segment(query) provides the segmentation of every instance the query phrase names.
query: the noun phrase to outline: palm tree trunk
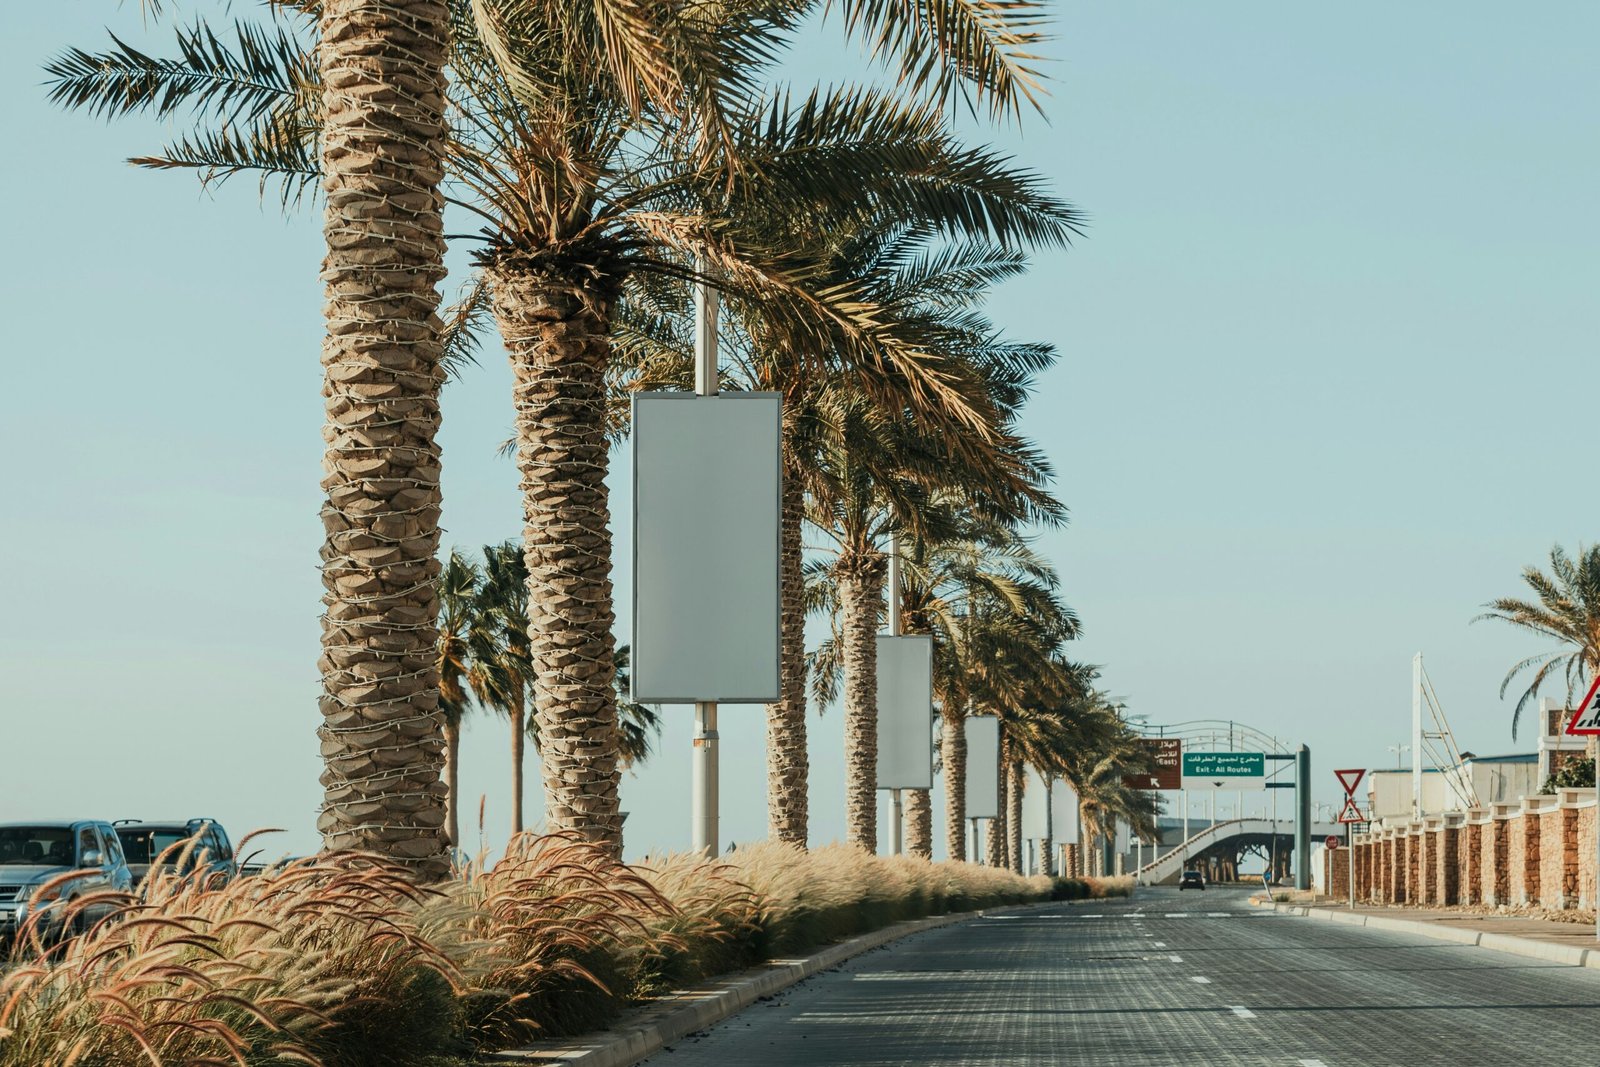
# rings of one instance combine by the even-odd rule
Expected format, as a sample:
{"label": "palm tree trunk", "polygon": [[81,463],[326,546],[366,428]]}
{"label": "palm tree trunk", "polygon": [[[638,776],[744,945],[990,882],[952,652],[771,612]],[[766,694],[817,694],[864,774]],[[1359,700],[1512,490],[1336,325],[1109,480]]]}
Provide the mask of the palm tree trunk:
{"label": "palm tree trunk", "polygon": [[842,658],[845,678],[844,699],[844,750],[846,781],[846,831],[849,842],[875,855],[877,848],[877,735],[876,642],[887,562],[880,553],[863,556],[851,554],[840,559],[839,588],[842,619]]}
{"label": "palm tree trunk", "polygon": [[1022,850],[1022,763],[1016,762],[1007,766],[1006,771],[1008,832],[1008,866],[1016,873],[1023,873]]}
{"label": "palm tree trunk", "polygon": [[461,722],[458,716],[446,715],[442,730],[445,749],[445,759],[443,771],[443,780],[446,791],[445,825],[444,830],[448,843],[458,849],[462,846],[459,831],[459,802],[460,796],[459,773],[459,757],[461,730]]}
{"label": "palm tree trunk", "polygon": [[967,755],[964,734],[964,716],[960,707],[948,707],[941,708],[942,724],[940,743],[942,770],[945,778],[947,851],[950,859],[956,861],[966,861],[966,814],[965,799]]}
{"label": "palm tree trunk", "polygon": [[931,791],[926,789],[909,789],[904,792],[905,815],[907,823],[906,851],[912,856],[926,860],[932,860],[932,816]]}
{"label": "palm tree trunk", "polygon": [[514,695],[509,707],[510,747],[512,764],[511,781],[511,833],[516,834],[524,830],[524,758],[526,725],[525,721],[526,711],[523,699]]}
{"label": "palm tree trunk", "polygon": [[539,733],[548,826],[605,846],[620,857],[621,845],[613,625],[612,548],[607,488],[608,444],[605,434],[606,395],[604,373],[611,354],[609,331],[613,298],[587,280],[575,280],[508,254],[488,270],[495,316],[513,366],[517,448],[525,522],[523,548],[528,571],[530,657],[533,665],[534,717]]}
{"label": "palm tree trunk", "polygon": [[804,493],[802,479],[786,465],[781,516],[781,657],[782,695],[777,702],[767,705],[768,820],[770,839],[806,848],[808,837],[808,770],[806,702],[805,623],[802,530],[804,515]]}
{"label": "palm tree trunk", "polygon": [[449,11],[443,0],[324,0],[317,53],[325,116],[321,153],[326,199],[324,389],[326,411],[322,567],[324,595],[320,699],[324,800],[317,823],[325,848],[371,850],[406,865],[422,880],[443,877],[449,870],[444,837],[446,790],[441,778],[444,749],[435,657],[440,496],[439,420],[440,354],[437,281],[445,274],[439,183],[442,176],[444,77]]}

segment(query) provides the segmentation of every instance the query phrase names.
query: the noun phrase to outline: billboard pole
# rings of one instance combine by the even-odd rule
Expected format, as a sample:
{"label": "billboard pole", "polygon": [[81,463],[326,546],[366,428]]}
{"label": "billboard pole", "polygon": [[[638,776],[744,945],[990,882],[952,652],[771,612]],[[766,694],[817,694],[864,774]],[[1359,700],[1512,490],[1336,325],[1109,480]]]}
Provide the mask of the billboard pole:
{"label": "billboard pole", "polygon": [[[899,540],[897,534],[891,534],[888,549],[888,568],[886,581],[888,604],[887,619],[889,637],[901,637],[901,613]],[[891,855],[900,855],[902,851],[903,798],[901,788],[893,788],[891,794],[889,849]]]}
{"label": "billboard pole", "polygon": [[1310,752],[1308,746],[1301,744],[1296,753],[1296,823],[1295,846],[1296,889],[1307,890],[1311,889],[1310,854],[1311,795],[1310,784]]}
{"label": "billboard pole", "polygon": [[[719,741],[716,702],[696,702],[695,707],[695,729],[693,741],[692,788],[692,850],[710,858],[720,855],[719,828]],[[716,293],[702,280],[694,286],[695,327],[695,393],[699,396],[716,396],[719,388],[718,359],[718,306]],[[704,260],[697,260],[697,269],[704,271]]]}

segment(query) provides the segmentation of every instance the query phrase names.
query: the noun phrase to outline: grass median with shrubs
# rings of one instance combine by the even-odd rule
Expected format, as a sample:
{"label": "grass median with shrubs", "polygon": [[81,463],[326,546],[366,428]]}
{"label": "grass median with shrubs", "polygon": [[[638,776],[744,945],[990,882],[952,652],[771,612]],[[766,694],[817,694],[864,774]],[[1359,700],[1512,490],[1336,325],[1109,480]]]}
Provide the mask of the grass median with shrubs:
{"label": "grass median with shrubs", "polygon": [[521,835],[493,866],[473,865],[445,883],[419,889],[394,868],[370,857],[325,854],[221,885],[156,869],[114,918],[59,946],[20,940],[0,981],[0,1067],[309,1064],[325,1067],[419,1067],[459,1063],[456,1057],[604,1027],[629,1006],[700,979],[810,950],[900,921],[1007,904],[1130,894],[1130,881],[1027,878],[979,865],[875,857],[841,844],[807,852],[775,843],[743,848],[714,863],[686,854],[652,858],[626,867],[572,838]]}

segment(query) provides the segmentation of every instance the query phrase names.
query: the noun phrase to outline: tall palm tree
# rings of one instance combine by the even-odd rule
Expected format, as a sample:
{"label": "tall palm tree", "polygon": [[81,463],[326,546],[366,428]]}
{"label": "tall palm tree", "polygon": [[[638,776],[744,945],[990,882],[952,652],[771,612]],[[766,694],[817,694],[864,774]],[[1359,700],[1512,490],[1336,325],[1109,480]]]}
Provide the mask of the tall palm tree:
{"label": "tall palm tree", "polygon": [[957,536],[945,539],[910,537],[905,546],[905,616],[907,633],[927,633],[934,639],[935,697],[940,709],[940,771],[945,781],[947,853],[954,859],[965,859],[965,791],[966,757],[963,721],[974,707],[992,708],[1021,700],[1020,677],[1000,665],[1035,661],[1032,649],[1076,635],[1077,619],[1057,598],[1058,578],[1048,563],[1010,523],[968,513]]}
{"label": "tall palm tree", "polygon": [[524,757],[527,728],[526,712],[533,681],[533,668],[527,634],[527,575],[520,546],[512,541],[482,548],[482,579],[474,606],[473,652],[474,666],[467,676],[478,702],[505,715],[509,723],[511,770],[511,833],[524,830]]}
{"label": "tall palm tree", "polygon": [[1569,706],[1578,687],[1588,678],[1600,676],[1600,544],[1586,547],[1580,543],[1574,556],[1558,545],[1551,549],[1549,574],[1529,565],[1522,576],[1537,598],[1537,602],[1503,597],[1484,606],[1490,609],[1475,619],[1497,619],[1560,643],[1561,648],[1525,658],[1510,669],[1499,688],[1502,699],[1518,674],[1537,665],[1513,711],[1512,731],[1514,739],[1522,712],[1548,680],[1559,672],[1566,684],[1566,698]]}
{"label": "tall palm tree", "polygon": [[[690,275],[685,263],[702,260],[724,285],[771,297],[787,296],[827,331],[843,331],[850,343],[844,366],[864,362],[892,368],[932,396],[949,391],[921,351],[884,335],[877,308],[848,288],[816,292],[817,270],[785,249],[733,246],[715,222],[744,201],[785,195],[800,199],[942,198],[996,227],[982,155],[966,155],[966,169],[912,182],[873,182],[886,158],[906,163],[948,142],[935,113],[860,94],[813,97],[792,114],[787,103],[751,108],[756,81],[790,25],[817,5],[727,5],[686,18],[676,5],[637,6],[621,19],[613,5],[551,0],[452,0],[452,137],[443,149],[453,177],[451,199],[486,222],[476,260],[479,277],[454,319],[465,330],[490,310],[512,360],[530,590],[530,638],[549,823],[620,849],[617,766],[603,376],[611,359],[612,320],[632,277],[653,271]],[[948,0],[911,7],[858,0],[844,4],[845,24],[898,64],[903,88],[938,101],[959,93],[1001,111],[1033,97],[1037,11],[1027,0],[998,8],[979,0]],[[200,167],[211,177],[252,169],[307,180],[307,149],[325,115],[275,84],[256,83],[265,101],[242,135],[211,108],[221,127],[144,161],[147,165]],[[83,71],[79,103],[117,111],[168,107],[171,99],[209,101],[213,79],[189,80],[199,62],[188,54],[171,67],[125,56],[134,76]],[[416,145],[373,156],[428,168],[437,138],[425,135]],[[724,202],[713,216],[683,210],[691,189],[721,189]],[[831,172],[796,152],[822,143],[832,164],[854,163]],[[415,84],[381,85],[374,99],[405,99]],[[417,492],[435,467],[422,464],[401,482]],[[349,73],[331,61],[316,73],[341,84]],[[348,24],[324,18],[323,32],[345,33]],[[409,528],[406,517],[385,513],[378,521]],[[1035,220],[1025,210],[1011,217],[1026,230]],[[389,396],[372,393],[366,406],[386,407]],[[406,210],[437,207],[394,198]],[[437,388],[437,351],[427,369]],[[860,140],[863,118],[876,136]],[[396,728],[422,729],[418,716]]]}
{"label": "tall palm tree", "polygon": [[438,605],[435,669],[440,680],[440,702],[445,750],[443,781],[446,789],[444,832],[449,845],[460,847],[459,822],[459,750],[463,718],[472,701],[470,680],[478,668],[477,656],[482,644],[479,635],[482,574],[478,566],[453,549],[438,576],[436,601]]}
{"label": "tall palm tree", "polygon": [[380,851],[426,878],[445,874],[444,710],[434,665],[440,462],[438,443],[441,342],[437,284],[444,274],[441,183],[445,133],[444,98],[449,16],[446,0],[279,0],[317,24],[314,53],[294,32],[238,27],[235,48],[201,25],[179,34],[184,61],[168,64],[122,45],[101,56],[72,49],[47,65],[55,101],[108,116],[145,111],[165,116],[188,104],[208,130],[135,162],[157,167],[194,165],[208,181],[270,160],[269,170],[283,176],[286,201],[320,177],[325,203],[323,391],[326,410],[322,566],[324,597],[321,714],[324,801],[318,824],[326,847]]}

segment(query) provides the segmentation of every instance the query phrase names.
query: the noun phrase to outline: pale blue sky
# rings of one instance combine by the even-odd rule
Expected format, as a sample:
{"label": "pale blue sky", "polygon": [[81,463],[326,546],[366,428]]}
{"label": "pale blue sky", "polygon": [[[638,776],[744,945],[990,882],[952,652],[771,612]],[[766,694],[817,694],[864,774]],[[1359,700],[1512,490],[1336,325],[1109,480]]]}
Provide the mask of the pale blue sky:
{"label": "pale blue sky", "polygon": [[[1152,721],[1231,716],[1313,747],[1318,798],[1336,794],[1331,767],[1384,765],[1408,732],[1410,655],[1421,649],[1463,745],[1481,753],[1511,750],[1509,708],[1495,693],[1506,666],[1540,646],[1493,624],[1467,625],[1484,600],[1519,592],[1519,568],[1600,533],[1584,408],[1600,383],[1595,350],[1597,117],[1600,6],[1555,1],[1536,4],[1073,3],[1060,6],[1048,124],[1036,118],[991,136],[1092,215],[1090,237],[997,294],[991,311],[1018,336],[1055,342],[1064,359],[1041,383],[1025,427],[1053,456],[1073,524],[1042,539],[1087,627],[1077,655],[1106,665],[1108,685]],[[187,177],[136,172],[119,161],[159,143],[154,123],[100,124],[46,105],[39,64],[64,45],[100,46],[105,24],[141,41],[137,5],[89,1],[19,7],[0,46],[3,74],[6,356],[4,579],[1,818],[59,814],[107,817],[215,814],[234,828],[284,826],[283,849],[315,847],[320,423],[317,213],[285,218],[243,183],[208,196]],[[446,543],[472,548],[516,534],[520,520],[512,465],[494,455],[510,424],[509,375],[493,348],[445,397]],[[687,845],[689,709],[672,707],[659,755],[625,783],[630,852]],[[760,709],[724,709],[724,842],[765,835]],[[842,836],[841,720],[813,716],[813,838]],[[487,794],[491,841],[504,837],[503,725],[487,717],[471,724],[463,764],[467,795]],[[848,77],[855,61],[828,48],[829,77]],[[626,558],[626,511],[617,508],[620,558]]]}

